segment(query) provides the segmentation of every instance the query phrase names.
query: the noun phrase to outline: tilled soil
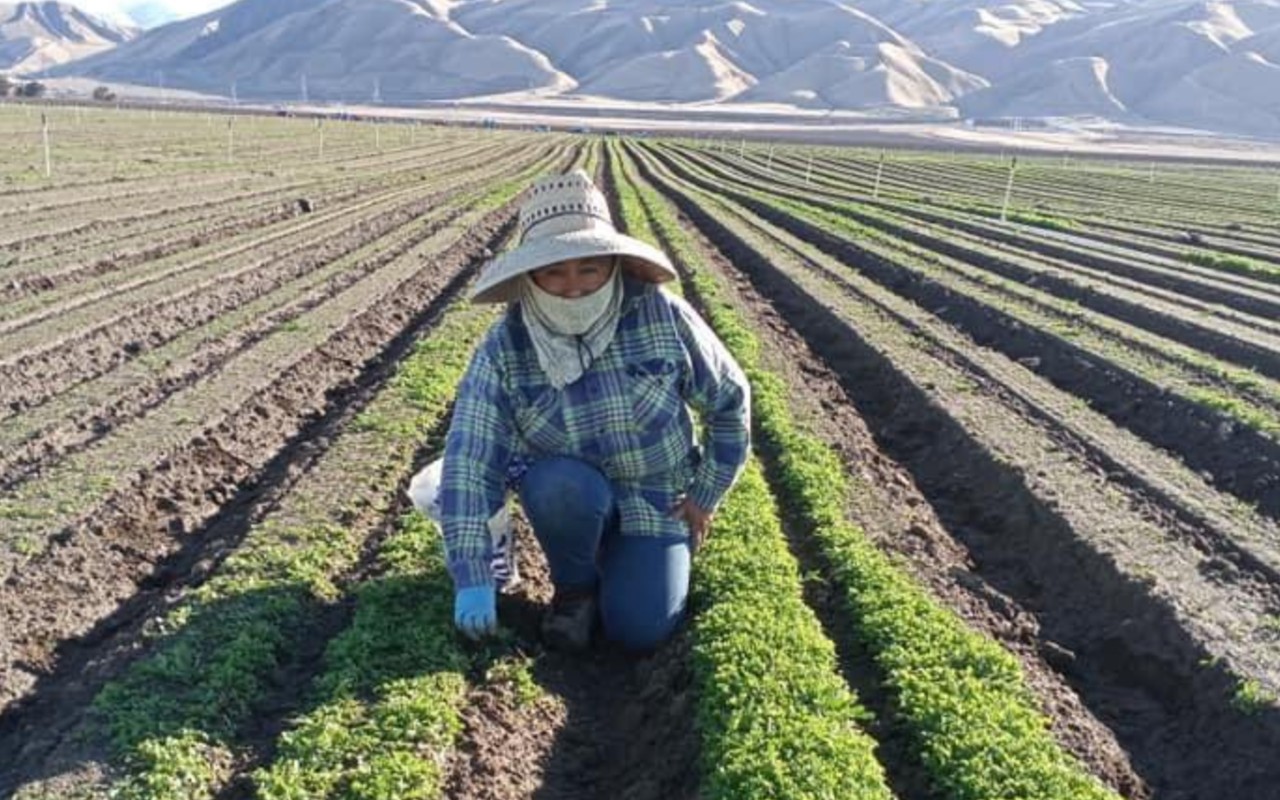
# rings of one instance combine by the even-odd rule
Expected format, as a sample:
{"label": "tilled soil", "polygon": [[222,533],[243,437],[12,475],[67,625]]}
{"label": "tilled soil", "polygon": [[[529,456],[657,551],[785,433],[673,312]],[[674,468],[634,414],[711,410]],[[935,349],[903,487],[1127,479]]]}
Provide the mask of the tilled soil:
{"label": "tilled soil", "polygon": [[521,703],[508,683],[481,683],[470,695],[464,715],[466,727],[462,743],[452,759],[445,796],[453,800],[579,800],[691,800],[697,796],[698,756],[687,634],[683,630],[652,655],[628,655],[598,640],[587,654],[566,654],[547,650],[539,644],[538,623],[552,592],[544,559],[525,524],[518,529],[522,582],[515,593],[500,600],[500,620],[517,635],[515,650],[534,657],[533,676],[544,696],[530,703]]}
{"label": "tilled soil", "polygon": [[[194,248],[202,247],[300,215],[337,207],[375,191],[378,183],[365,178],[348,178],[327,183],[317,179],[297,183],[291,190],[275,187],[255,193],[243,193],[175,211],[167,207],[144,215],[88,222],[85,231],[60,231],[53,235],[56,247],[31,254],[33,242],[28,238],[0,247],[20,254],[20,260],[0,275],[0,304],[111,273],[115,273]],[[396,176],[398,184],[418,179],[412,173]],[[436,156],[432,169],[438,172],[445,161]],[[416,161],[403,165],[406,170],[420,163]],[[169,217],[176,214],[180,218],[169,222]],[[309,211],[303,211],[303,199]]]}
{"label": "tilled soil", "polygon": [[191,358],[180,360],[162,370],[145,370],[144,378],[135,382],[124,391],[114,391],[123,381],[114,373],[115,380],[107,379],[86,399],[87,387],[79,386],[68,394],[78,396],[74,411],[59,406],[56,415],[46,414],[47,405],[25,413],[53,417],[52,423],[31,433],[29,437],[0,456],[0,490],[10,488],[38,471],[44,465],[78,451],[110,434],[112,430],[158,406],[167,398],[191,386],[219,369],[232,358],[246,350],[276,327],[300,316],[433,235],[462,213],[455,210],[416,230],[413,236],[371,258],[364,259],[323,282],[319,286],[270,313],[251,320],[247,326],[230,333],[203,341]]}
{"label": "tilled soil", "polygon": [[[1111,729],[1137,774],[1160,797],[1189,798],[1246,797],[1270,800],[1277,777],[1266,753],[1280,742],[1277,715],[1269,705],[1245,714],[1229,702],[1237,680],[1214,664],[1194,637],[1214,634],[1210,629],[1186,630],[1162,599],[1148,593],[1143,577],[1124,574],[1113,560],[1087,547],[1074,526],[1082,524],[1105,530],[1112,521],[1099,516],[1097,488],[1020,471],[1008,454],[1036,443],[1010,439],[997,446],[978,442],[930,396],[908,382],[895,364],[854,337],[847,323],[824,305],[832,299],[810,297],[760,255],[743,246],[704,212],[683,201],[680,207],[729,254],[735,266],[747,274],[784,327],[801,336],[832,370],[843,394],[867,422],[877,447],[905,466],[954,544],[948,548],[910,528],[903,544],[917,566],[958,545],[981,580],[949,575],[991,607],[1006,643],[1021,642],[1013,651],[1037,653],[1045,665],[1031,670],[1034,685],[1043,677],[1069,685],[1091,713]],[[1069,439],[1043,439],[1045,466],[1073,450]],[[1135,495],[1135,511],[1168,525],[1169,510]],[[1247,600],[1254,590],[1246,579],[1226,584]],[[1226,607],[1216,624],[1232,625]],[[1052,701],[1045,704],[1052,715],[1065,711]],[[937,577],[926,581],[946,598]],[[981,382],[965,391],[989,392]],[[1059,484],[1050,499],[1045,483]]]}
{"label": "tilled soil", "polygon": [[[1274,287],[1242,276],[1222,273],[1188,264],[1163,263],[1157,260],[1122,258],[1102,248],[1095,249],[1065,244],[1062,235],[1047,231],[1013,230],[979,220],[964,220],[935,213],[916,207],[909,212],[917,218],[981,237],[984,241],[997,242],[1018,249],[1075,263],[1090,269],[1133,279],[1141,283],[1255,314],[1268,320],[1280,317],[1280,295],[1275,294]],[[816,200],[828,199],[843,200],[839,192],[809,188],[801,199]],[[759,167],[746,180],[766,180],[772,184],[777,182]],[[730,164],[724,156],[709,155],[708,158],[719,162],[722,168],[742,170],[740,166]],[[780,193],[798,196],[797,190],[783,189]]]}
{"label": "tilled soil", "polygon": [[510,209],[494,212],[437,261],[426,265],[403,289],[349,322],[345,329],[273,383],[237,415],[125,482],[103,505],[57,538],[54,546],[10,577],[0,598],[0,666],[0,703],[7,705],[27,693],[35,694],[26,711],[9,709],[4,718],[0,741],[10,746],[60,703],[44,701],[96,657],[98,645],[154,602],[167,585],[225,551],[267,500],[287,487],[304,462],[325,446],[325,430],[348,414],[354,399],[382,380],[432,310],[451,300],[477,266],[480,254],[499,239],[510,222]]}
{"label": "tilled soil", "polygon": [[426,197],[402,197],[394,208],[357,212],[367,216],[316,241],[286,245],[280,252],[266,253],[266,259],[241,268],[243,275],[219,275],[206,286],[199,286],[142,306],[115,320],[98,319],[98,324],[66,335],[53,343],[43,342],[37,351],[27,355],[7,354],[0,373],[6,383],[0,391],[0,401],[14,413],[26,409],[77,383],[99,375],[162,344],[182,332],[216,318],[311,271],[351,253],[414,220],[436,206],[442,198],[439,194]]}
{"label": "tilled soil", "polygon": [[[802,336],[785,322],[749,280],[701,235],[688,219],[681,217],[688,230],[698,238],[703,255],[715,266],[740,313],[745,315],[764,346],[760,348],[767,368],[783,377],[792,389],[793,414],[838,452],[859,489],[850,516],[884,548],[906,558],[916,576],[943,603],[961,615],[970,626],[989,635],[1011,650],[1019,659],[1059,742],[1109,785],[1128,798],[1148,798],[1149,792],[1111,731],[1086,708],[1066,681],[1047,663],[1038,646],[1039,626],[1034,616],[985,580],[976,570],[968,552],[950,536],[909,470],[883,451],[832,370],[816,355]],[[837,643],[845,672],[865,702],[883,712],[892,706],[882,687],[871,682],[865,673],[874,672],[854,633],[856,626],[823,582],[807,585],[807,598],[820,615],[829,636]],[[920,765],[914,764],[888,712],[879,714],[874,735],[893,756],[884,758],[901,796],[920,797],[929,790]],[[784,520],[794,550],[806,570],[825,567],[813,543]]]}
{"label": "tilled soil", "polygon": [[925,278],[851,240],[829,234],[816,226],[749,198],[739,198],[752,211],[846,263],[855,265],[870,278],[924,308],[935,309],[938,316],[962,329],[979,345],[996,348],[1013,359],[1033,359],[1034,369],[1056,385],[1083,397],[1118,424],[1130,428],[1155,444],[1178,453],[1190,466],[1210,476],[1216,486],[1256,505],[1264,512],[1280,520],[1280,442],[1234,421],[1215,410],[1166,391],[1142,377],[1120,370],[1099,356],[1051,333],[1024,325],[1006,313]]}

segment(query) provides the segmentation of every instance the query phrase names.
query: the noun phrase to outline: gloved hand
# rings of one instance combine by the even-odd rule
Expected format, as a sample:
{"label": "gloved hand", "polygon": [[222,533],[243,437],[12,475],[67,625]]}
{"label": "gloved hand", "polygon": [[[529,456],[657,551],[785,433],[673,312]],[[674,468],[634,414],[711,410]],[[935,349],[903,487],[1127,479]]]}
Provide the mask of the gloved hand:
{"label": "gloved hand", "polygon": [[455,625],[463,634],[472,639],[495,633],[497,627],[496,592],[494,586],[476,586],[459,590],[455,596],[455,606],[454,617]]}

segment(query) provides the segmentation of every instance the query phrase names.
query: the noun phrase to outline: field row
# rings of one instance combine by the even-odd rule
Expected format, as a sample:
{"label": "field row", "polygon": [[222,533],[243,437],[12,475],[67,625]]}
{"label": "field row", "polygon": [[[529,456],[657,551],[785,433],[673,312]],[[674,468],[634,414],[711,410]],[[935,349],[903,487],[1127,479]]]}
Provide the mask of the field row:
{"label": "field row", "polygon": [[[1238,792],[1256,791],[1258,740],[1274,740],[1276,578],[1274,570],[1275,522],[1214,491],[1200,475],[1114,424],[1071,396],[1091,387],[1081,379],[1059,386],[1036,375],[1054,354],[1043,342],[1015,351],[1005,340],[1035,330],[1030,319],[1003,330],[978,324],[990,315],[976,289],[930,294],[949,277],[941,272],[913,279],[906,248],[871,253],[868,234],[854,237],[833,214],[822,216],[767,184],[702,177],[699,161],[657,144],[639,153],[644,169],[738,270],[748,275],[766,304],[829,365],[848,400],[871,425],[879,446],[908,468],[952,537],[977,565],[976,592],[1005,613],[1014,607],[1035,620],[1031,630],[1037,658],[1064,672],[1091,712],[1113,731],[1135,768],[1153,788],[1227,785],[1222,762],[1240,763],[1243,774],[1229,783]],[[1143,740],[1140,708],[1159,709],[1166,736],[1155,749]],[[1075,364],[1076,375],[1118,371],[1112,362],[1085,369]],[[1138,661],[1159,666],[1132,672]]]}
{"label": "field row", "polygon": [[[7,462],[7,487],[0,505],[5,520],[3,566],[11,588],[3,602],[5,702],[23,694],[48,670],[56,647],[68,637],[84,635],[136,591],[135,584],[209,538],[230,509],[291,480],[289,459],[314,457],[327,427],[336,424],[368,372],[375,377],[387,350],[418,322],[433,296],[455,292],[467,276],[460,269],[473,261],[510,216],[493,216],[526,180],[565,158],[561,149],[527,149],[520,157],[478,164],[449,195],[373,225],[357,223],[335,249],[321,250],[306,261],[310,270],[274,292],[234,294],[223,311],[174,329],[175,337],[147,354],[129,353],[101,370],[69,369],[68,392],[0,424],[17,447]],[[107,329],[128,328],[126,319]]]}
{"label": "field row", "polygon": [[[15,283],[0,298],[0,578],[0,764],[0,794],[18,797],[215,798],[743,798],[1271,798],[1280,743],[1280,313],[1280,286],[1267,272],[1180,261],[1146,213],[1161,204],[1224,233],[1254,263],[1268,263],[1266,215],[1244,213],[1261,186],[1227,169],[1168,168],[1144,197],[1130,165],[1033,165],[1028,190],[1063,197],[1078,226],[1058,229],[1030,215],[1008,224],[972,198],[996,186],[1009,165],[903,153],[890,171],[864,152],[505,134],[430,138],[365,149],[357,125],[336,171],[307,162],[300,120],[254,120],[277,175],[212,164],[211,121],[160,113],[127,156],[164,148],[187,154],[164,164],[211,192],[166,209],[161,168],[117,183],[90,180],[0,193],[0,231],[13,231]],[[403,484],[416,467],[438,456],[453,394],[473,348],[500,311],[458,300],[488,254],[509,240],[518,193],[537,175],[576,165],[597,174],[621,227],[671,254],[683,292],[735,355],[753,385],[753,455],[695,560],[688,623],[658,652],[634,656],[601,646],[584,657],[544,650],[537,633],[551,578],[526,525],[519,523],[521,585],[500,598],[501,635],[477,647],[457,637],[438,528],[404,509]],[[84,225],[88,196],[127,195],[110,223]],[[84,115],[84,148],[121,119]],[[91,255],[60,270],[63,235]],[[1121,206],[1108,233],[1094,223]]]}

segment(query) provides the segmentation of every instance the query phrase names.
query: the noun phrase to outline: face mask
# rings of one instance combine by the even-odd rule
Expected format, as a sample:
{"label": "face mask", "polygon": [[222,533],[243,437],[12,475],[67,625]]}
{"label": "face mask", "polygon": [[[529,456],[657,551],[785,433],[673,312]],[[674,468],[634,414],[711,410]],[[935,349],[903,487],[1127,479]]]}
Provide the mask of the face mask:
{"label": "face mask", "polygon": [[526,298],[531,311],[543,325],[553,332],[562,335],[582,335],[588,333],[595,324],[605,316],[620,289],[621,271],[615,264],[612,276],[601,287],[591,294],[575,298],[566,298],[551,294],[540,288],[529,275],[525,275]]}

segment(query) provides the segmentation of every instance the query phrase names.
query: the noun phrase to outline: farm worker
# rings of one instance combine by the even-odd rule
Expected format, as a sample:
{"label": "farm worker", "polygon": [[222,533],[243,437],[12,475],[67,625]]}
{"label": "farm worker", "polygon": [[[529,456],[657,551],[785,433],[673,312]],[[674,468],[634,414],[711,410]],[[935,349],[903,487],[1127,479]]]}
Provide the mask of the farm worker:
{"label": "farm worker", "polygon": [[[708,534],[714,511],[741,471],[749,450],[749,387],[738,364],[690,305],[657,285],[678,277],[668,258],[657,248],[615,231],[607,201],[584,171],[537,179],[519,210],[518,245],[485,265],[473,291],[472,302],[508,304],[473,355],[459,389],[445,448],[441,505],[447,563],[455,584],[455,624],[473,639],[497,630],[496,601],[488,520],[502,507],[515,463],[515,491],[550,566],[555,596],[541,623],[546,645],[571,651],[588,647],[598,615],[604,636],[633,651],[654,648],[670,635],[684,614],[692,554]],[[695,438],[690,406],[702,421],[702,442]]]}

